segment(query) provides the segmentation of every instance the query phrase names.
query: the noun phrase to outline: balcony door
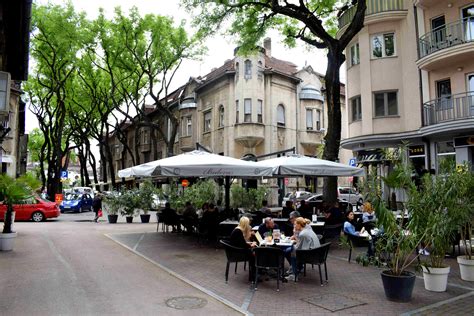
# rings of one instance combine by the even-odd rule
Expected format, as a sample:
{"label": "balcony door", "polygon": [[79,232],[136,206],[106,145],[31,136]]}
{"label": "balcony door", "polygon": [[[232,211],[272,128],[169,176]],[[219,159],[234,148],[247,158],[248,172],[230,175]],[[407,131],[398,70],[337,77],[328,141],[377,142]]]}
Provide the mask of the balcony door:
{"label": "balcony door", "polygon": [[472,74],[468,74],[466,78],[467,86],[467,97],[468,105],[470,109],[470,115],[473,116],[474,116],[474,73],[470,73]]}
{"label": "balcony door", "polygon": [[453,119],[453,115],[452,110],[453,106],[451,92],[451,87],[450,78],[445,80],[441,80],[436,82],[436,90],[437,96],[436,109],[437,121],[439,122],[447,120]]}
{"label": "balcony door", "polygon": [[464,26],[466,41],[470,41],[474,40],[474,5],[470,5],[462,9],[461,12],[462,18],[464,22]]}
{"label": "balcony door", "polygon": [[433,37],[433,42],[436,46],[440,46],[441,45],[445,42],[446,38],[445,16],[444,15],[432,19],[431,22],[431,26]]}

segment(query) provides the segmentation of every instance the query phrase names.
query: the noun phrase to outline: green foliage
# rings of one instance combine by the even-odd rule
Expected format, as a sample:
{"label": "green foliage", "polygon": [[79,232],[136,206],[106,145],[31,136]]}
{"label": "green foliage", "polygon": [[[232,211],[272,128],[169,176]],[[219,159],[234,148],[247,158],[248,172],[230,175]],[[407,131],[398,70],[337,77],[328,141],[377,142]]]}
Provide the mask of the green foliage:
{"label": "green foliage", "polygon": [[13,204],[18,203],[27,198],[32,196],[34,191],[38,189],[41,184],[39,180],[37,180],[35,176],[28,172],[27,174],[15,179],[5,174],[0,174],[0,199],[3,203],[7,204],[7,209],[4,226],[3,233],[11,233],[11,220],[13,209]]}
{"label": "green foliage", "polygon": [[199,208],[205,203],[215,203],[217,195],[219,188],[216,183],[213,179],[207,179],[201,180],[186,188],[182,189],[176,186],[171,186],[164,190],[160,190],[158,194],[163,198],[167,196],[169,201],[172,208],[179,210],[184,209],[185,203],[189,201],[194,207]]}
{"label": "green foliage", "polygon": [[120,212],[122,216],[133,216],[134,214],[141,206],[140,194],[138,189],[133,189],[135,190],[129,190],[123,191],[121,195],[120,194],[119,199],[121,206]]}
{"label": "green foliage", "polygon": [[243,208],[249,210],[258,210],[261,206],[263,201],[268,193],[268,189],[264,187],[259,187],[256,189],[247,189],[238,184],[236,184],[231,186],[231,207],[236,208]]}
{"label": "green foliage", "polygon": [[122,207],[121,202],[119,195],[108,195],[104,197],[104,208],[109,215],[117,215]]}
{"label": "green foliage", "polygon": [[153,205],[153,199],[155,194],[156,194],[157,190],[154,186],[150,180],[146,180],[141,184],[139,189],[138,191],[139,209],[143,210],[144,214],[147,214],[152,209]]}

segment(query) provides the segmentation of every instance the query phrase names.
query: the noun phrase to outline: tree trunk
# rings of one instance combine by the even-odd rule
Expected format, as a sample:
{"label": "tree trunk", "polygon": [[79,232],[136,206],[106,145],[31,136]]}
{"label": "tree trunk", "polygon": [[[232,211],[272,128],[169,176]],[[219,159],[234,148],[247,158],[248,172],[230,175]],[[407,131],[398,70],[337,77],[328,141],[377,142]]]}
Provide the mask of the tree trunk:
{"label": "tree trunk", "polygon": [[7,202],[7,210],[5,216],[5,220],[4,224],[3,233],[12,233],[11,226],[12,228],[12,218],[13,208],[12,204],[8,201]]}
{"label": "tree trunk", "polygon": [[[328,107],[328,118],[327,133],[325,137],[325,145],[323,155],[323,159],[334,161],[338,160],[341,134],[341,124],[340,79],[339,75],[340,67],[345,59],[341,49],[336,48],[329,48],[328,56],[328,66],[325,76],[326,96]],[[327,177],[324,182],[323,193],[326,201],[333,202],[337,200],[337,177]]]}

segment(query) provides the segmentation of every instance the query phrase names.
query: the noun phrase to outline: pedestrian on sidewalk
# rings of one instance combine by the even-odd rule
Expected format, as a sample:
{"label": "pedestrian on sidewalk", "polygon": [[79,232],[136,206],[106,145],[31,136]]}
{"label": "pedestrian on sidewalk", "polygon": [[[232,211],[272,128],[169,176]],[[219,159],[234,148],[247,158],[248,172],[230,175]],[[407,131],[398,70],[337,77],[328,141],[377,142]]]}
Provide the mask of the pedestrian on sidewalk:
{"label": "pedestrian on sidewalk", "polygon": [[102,194],[98,192],[94,197],[93,202],[92,204],[95,215],[94,222],[98,222],[99,216],[99,211],[103,210],[102,209]]}

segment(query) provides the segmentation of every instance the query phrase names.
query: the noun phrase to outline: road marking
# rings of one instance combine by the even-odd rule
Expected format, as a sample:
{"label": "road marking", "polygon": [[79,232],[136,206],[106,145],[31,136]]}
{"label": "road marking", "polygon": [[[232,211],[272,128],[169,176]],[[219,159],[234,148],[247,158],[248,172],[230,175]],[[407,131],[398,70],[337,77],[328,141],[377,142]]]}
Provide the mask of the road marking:
{"label": "road marking", "polygon": [[143,239],[145,235],[146,234],[142,234],[141,236],[133,248],[133,249],[135,252],[139,244]]}

